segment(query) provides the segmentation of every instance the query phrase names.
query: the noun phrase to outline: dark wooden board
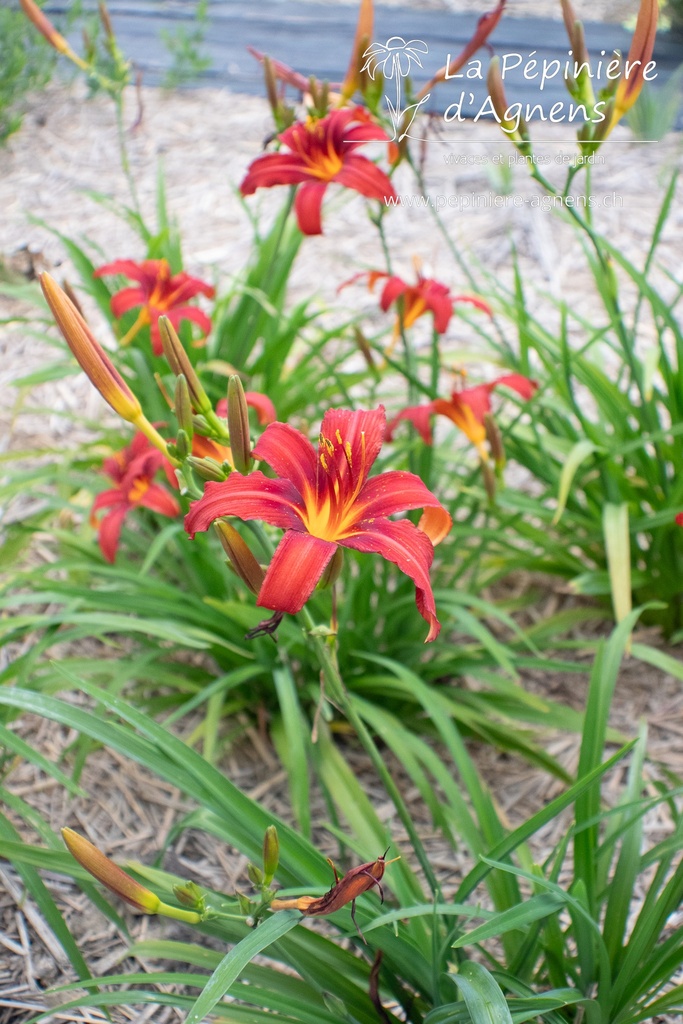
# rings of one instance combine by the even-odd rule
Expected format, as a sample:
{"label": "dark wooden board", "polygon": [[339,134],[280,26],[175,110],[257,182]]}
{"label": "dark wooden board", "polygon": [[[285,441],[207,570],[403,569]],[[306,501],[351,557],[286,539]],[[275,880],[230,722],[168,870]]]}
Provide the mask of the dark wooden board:
{"label": "dark wooden board", "polygon": [[[277,58],[305,74],[337,82],[344,76],[355,29],[356,7],[344,4],[322,4],[285,0],[210,0],[203,52],[211,58],[211,67],[199,76],[197,83],[224,86],[236,92],[263,94],[262,69],[246,49],[250,45]],[[145,84],[159,84],[172,59],[160,36],[160,28],[192,30],[197,0],[110,0],[108,6],[121,48],[142,72]],[[451,56],[456,56],[475,32],[477,17],[440,11],[376,6],[375,39],[382,42],[395,35],[424,41],[430,50],[423,60],[424,70],[412,75],[414,85],[420,87]],[[567,60],[568,43],[562,22],[547,19],[503,17],[492,38],[496,54],[521,53],[526,63],[532,50],[536,60]],[[548,82],[540,95],[537,82],[525,80],[520,69],[506,77],[508,102],[543,103],[544,109],[569,98],[560,75]],[[598,60],[601,50],[628,52],[632,34],[615,24],[585,23],[585,33],[592,60]],[[429,107],[440,112],[459,98],[461,88],[475,93],[475,102],[463,104],[463,112],[472,116],[486,95],[483,83],[452,80],[433,91]],[[657,85],[662,85],[683,61],[683,41],[661,33],[656,42]],[[45,8],[49,13],[62,14],[69,8],[68,0],[52,0]],[[485,49],[477,54],[486,68],[489,59]],[[482,9],[494,6],[491,0]]]}

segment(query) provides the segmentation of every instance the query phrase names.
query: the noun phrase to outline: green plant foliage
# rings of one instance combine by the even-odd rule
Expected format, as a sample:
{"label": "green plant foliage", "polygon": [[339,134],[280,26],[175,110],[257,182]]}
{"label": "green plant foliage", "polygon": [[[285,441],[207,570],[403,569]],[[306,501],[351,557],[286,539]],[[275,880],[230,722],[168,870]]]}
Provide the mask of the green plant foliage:
{"label": "green plant foliage", "polygon": [[25,108],[27,94],[46,85],[52,74],[55,63],[55,54],[43,39],[35,37],[22,13],[4,5],[0,10],[0,145],[20,128]]}
{"label": "green plant foliage", "polygon": [[194,9],[194,26],[189,29],[182,26],[174,31],[162,29],[160,34],[163,42],[172,57],[172,64],[164,74],[163,87],[170,90],[196,81],[212,64],[212,59],[201,52],[205,42],[207,28],[208,0],[199,0]]}

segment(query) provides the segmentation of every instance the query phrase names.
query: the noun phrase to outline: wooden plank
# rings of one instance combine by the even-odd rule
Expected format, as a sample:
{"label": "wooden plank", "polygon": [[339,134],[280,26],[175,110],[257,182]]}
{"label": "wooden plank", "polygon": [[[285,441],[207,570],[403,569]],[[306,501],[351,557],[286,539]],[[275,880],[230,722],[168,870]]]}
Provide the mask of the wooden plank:
{"label": "wooden plank", "polygon": [[[222,85],[236,92],[263,94],[262,70],[246,48],[250,45],[277,58],[305,74],[336,82],[343,78],[355,30],[356,7],[344,4],[322,4],[284,0],[262,0],[258,3],[246,3],[242,0],[211,0],[201,52],[211,58],[211,68],[199,75],[197,84]],[[145,84],[158,85],[173,61],[159,34],[161,28],[193,30],[196,0],[110,0],[108,6],[121,48],[143,73]],[[568,43],[562,22],[548,19],[503,17],[494,34],[494,49],[499,55],[521,53],[524,63],[505,78],[508,102],[540,103],[549,110],[553,103],[570,99],[560,74],[546,83],[541,95],[537,82],[526,80],[521,72],[532,51],[537,61],[568,60]],[[478,17],[441,11],[376,6],[375,40],[384,41],[395,35],[424,41],[429,49],[423,60],[424,69],[413,76],[413,84],[419,88],[450,56],[455,57],[474,34]],[[462,89],[467,94],[462,113],[472,116],[486,95],[483,82],[448,81],[433,92],[430,108],[442,112],[459,98]],[[615,48],[627,54],[632,34],[614,24],[585,23],[585,34],[593,62],[599,58],[603,49],[608,57]],[[659,85],[663,84],[683,61],[682,41],[660,33],[655,50]],[[68,0],[54,0],[45,7],[49,13],[62,14],[69,8]],[[479,52],[485,71],[488,60],[487,50]],[[87,0],[86,9],[95,7],[93,0]]]}

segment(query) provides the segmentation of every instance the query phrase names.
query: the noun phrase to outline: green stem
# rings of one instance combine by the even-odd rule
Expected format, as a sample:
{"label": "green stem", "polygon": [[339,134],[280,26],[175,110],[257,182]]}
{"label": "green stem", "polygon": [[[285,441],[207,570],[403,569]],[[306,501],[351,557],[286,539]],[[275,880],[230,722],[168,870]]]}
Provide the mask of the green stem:
{"label": "green stem", "polygon": [[[436,895],[440,892],[439,885],[413,821],[396,784],[363,720],[356,710],[340,675],[336,658],[336,648],[331,648],[327,640],[315,635],[313,639],[327,689],[327,695],[352,726],[359,740],[369,756],[374,767],[394,805],[401,821],[408,835],[432,892]],[[313,629],[315,624],[309,611],[305,606],[301,613],[309,632]]]}

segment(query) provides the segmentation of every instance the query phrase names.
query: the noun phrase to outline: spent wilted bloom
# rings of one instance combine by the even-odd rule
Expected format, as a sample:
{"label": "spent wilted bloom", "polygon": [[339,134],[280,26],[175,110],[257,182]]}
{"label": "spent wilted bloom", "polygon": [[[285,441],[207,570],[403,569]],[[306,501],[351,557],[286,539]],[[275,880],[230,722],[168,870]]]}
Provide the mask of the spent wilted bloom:
{"label": "spent wilted bloom", "polygon": [[188,301],[200,294],[212,299],[216,293],[213,286],[184,272],[173,275],[167,259],[145,260],[139,263],[132,260],[121,259],[102,266],[96,270],[94,276],[121,275],[138,282],[137,287],[125,287],[111,296],[111,308],[113,315],[118,319],[131,309],[141,307],[140,312],[134,324],[118,342],[122,345],[129,344],[144,326],[149,325],[153,350],[156,355],[162,355],[162,343],[159,331],[159,317],[165,315],[177,331],[182,320],[190,320],[197,324],[203,332],[202,342],[211,329],[211,320],[202,310],[195,306],[188,305]]}
{"label": "spent wilted bloom", "polygon": [[383,202],[397,198],[388,176],[372,161],[356,152],[358,147],[370,141],[389,141],[386,133],[363,107],[356,107],[336,109],[320,119],[310,118],[303,122],[296,122],[277,137],[288,152],[268,153],[257,158],[252,162],[240,187],[242,195],[252,195],[258,188],[282,185],[298,185],[294,207],[299,227],[304,235],[322,234],[321,206],[328,184],[335,183],[358,192],[365,197]]}
{"label": "spent wilted bloom", "polygon": [[[91,523],[98,528],[98,541],[105,559],[111,563],[115,561],[123,522],[129,512],[138,507],[144,507],[165,516],[174,517],[180,513],[180,507],[176,499],[160,484],[153,481],[159,469],[163,468],[170,483],[175,486],[175,480],[170,462],[140,433],[135,435],[131,444],[104,461],[103,470],[114,482],[115,486],[97,495],[92,508]],[[95,514],[103,509],[109,509],[101,519]]]}
{"label": "spent wilted bloom", "polygon": [[366,941],[355,917],[355,904],[358,897],[376,887],[380,897],[380,902],[384,903],[384,893],[382,883],[386,866],[400,859],[400,856],[386,861],[388,849],[374,861],[362,864],[350,869],[344,876],[340,877],[333,862],[329,861],[334,874],[334,884],[330,890],[321,897],[303,896],[291,898],[281,898],[277,897],[270,902],[270,909],[274,911],[293,909],[297,909],[305,916],[321,916],[331,914],[351,903],[351,917],[361,938]]}
{"label": "spent wilted bloom", "polygon": [[[252,452],[255,459],[265,461],[276,474],[275,480],[258,470],[244,477],[233,472],[225,482],[208,483],[203,497],[192,504],[184,524],[190,536],[209,527],[216,519],[229,515],[245,520],[261,520],[286,531],[275,552],[260,589],[257,604],[278,613],[297,613],[309,598],[340,546],[379,554],[395,564],[415,582],[417,609],[429,624],[428,642],[436,638],[440,630],[429,575],[435,547],[451,529],[451,516],[417,476],[407,472],[389,471],[368,480],[368,474],[381,449],[385,426],[384,408],[368,411],[329,410],[323,419],[317,452],[306,437],[285,423],[269,424]],[[416,508],[425,510],[418,526],[407,520],[391,521],[388,516]]]}

